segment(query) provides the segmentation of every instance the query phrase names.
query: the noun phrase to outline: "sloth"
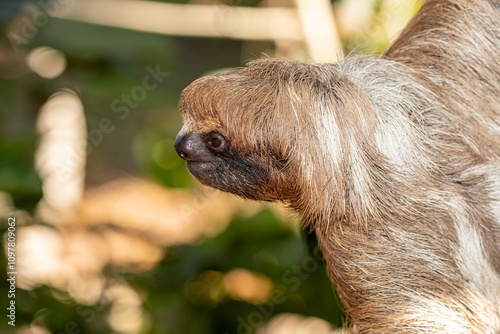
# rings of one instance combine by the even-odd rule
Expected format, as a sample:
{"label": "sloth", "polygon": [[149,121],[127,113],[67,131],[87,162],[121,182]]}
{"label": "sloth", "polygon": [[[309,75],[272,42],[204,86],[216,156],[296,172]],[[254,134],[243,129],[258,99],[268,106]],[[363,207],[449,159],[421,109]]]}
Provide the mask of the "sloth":
{"label": "sloth", "polygon": [[344,305],[351,333],[500,333],[500,0],[428,0],[389,49],[380,56],[350,56],[335,64],[309,64],[283,59],[256,60],[234,71],[197,79],[182,92],[179,104],[184,123],[174,147],[192,175],[204,185],[253,200],[281,202],[304,218],[306,225],[316,232],[331,279]]}

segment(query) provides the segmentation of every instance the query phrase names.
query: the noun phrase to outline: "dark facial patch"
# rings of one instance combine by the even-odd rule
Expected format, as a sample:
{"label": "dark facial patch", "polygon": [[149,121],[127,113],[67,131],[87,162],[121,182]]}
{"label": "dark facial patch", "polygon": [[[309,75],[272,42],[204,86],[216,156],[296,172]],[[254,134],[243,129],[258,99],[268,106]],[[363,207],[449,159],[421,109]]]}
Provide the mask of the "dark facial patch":
{"label": "dark facial patch", "polygon": [[276,195],[272,195],[277,191],[272,172],[262,160],[249,157],[242,157],[238,155],[231,156],[225,153],[223,157],[214,156],[213,161],[201,162],[188,162],[187,167],[191,174],[203,184],[223,191],[232,193],[248,199],[270,201],[279,199]]}

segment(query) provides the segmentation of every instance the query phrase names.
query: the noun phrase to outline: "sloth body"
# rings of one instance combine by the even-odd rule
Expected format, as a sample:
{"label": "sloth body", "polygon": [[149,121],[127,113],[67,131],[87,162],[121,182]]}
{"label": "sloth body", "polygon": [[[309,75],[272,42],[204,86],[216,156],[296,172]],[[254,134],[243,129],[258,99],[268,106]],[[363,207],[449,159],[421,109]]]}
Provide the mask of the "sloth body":
{"label": "sloth body", "polygon": [[428,0],[392,47],[379,57],[359,56],[348,58],[337,64],[307,64],[281,59],[258,60],[236,71],[199,79],[184,90],[179,104],[185,122],[176,142],[177,152],[186,160],[189,171],[203,184],[247,198],[265,201],[281,201],[300,214],[317,234],[331,278],[343,302],[349,318],[351,333],[500,333],[500,1]]}

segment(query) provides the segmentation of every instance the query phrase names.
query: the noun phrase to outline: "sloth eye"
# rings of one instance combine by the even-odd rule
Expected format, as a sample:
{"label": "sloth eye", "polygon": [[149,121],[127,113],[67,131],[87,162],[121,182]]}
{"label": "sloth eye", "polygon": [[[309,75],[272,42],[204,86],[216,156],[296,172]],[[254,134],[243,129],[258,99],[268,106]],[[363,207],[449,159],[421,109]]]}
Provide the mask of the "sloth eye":
{"label": "sloth eye", "polygon": [[222,140],[219,138],[212,138],[210,142],[210,144],[213,148],[217,148],[221,146],[222,144]]}
{"label": "sloth eye", "polygon": [[221,152],[225,150],[228,146],[227,141],[221,134],[216,133],[212,133],[207,137],[206,142],[208,148],[217,152]]}

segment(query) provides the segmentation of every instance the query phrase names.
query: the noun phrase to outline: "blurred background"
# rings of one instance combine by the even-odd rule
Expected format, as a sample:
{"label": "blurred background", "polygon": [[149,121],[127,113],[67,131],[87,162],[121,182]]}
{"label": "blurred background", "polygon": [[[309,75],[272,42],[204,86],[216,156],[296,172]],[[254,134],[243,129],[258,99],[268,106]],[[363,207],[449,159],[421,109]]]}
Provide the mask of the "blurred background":
{"label": "blurred background", "polygon": [[[191,177],[173,149],[174,139],[182,124],[176,105],[181,90],[198,77],[245,65],[247,61],[263,57],[286,57],[308,62],[337,62],[350,53],[380,54],[389,45],[422,3],[415,0],[188,0],[163,1],[105,0],[0,0],[0,231],[2,238],[0,281],[0,333],[44,334],[49,333],[220,333],[227,334],[336,333],[344,324],[343,307],[332,289],[313,235],[303,232],[299,220],[278,205],[261,205],[207,189]],[[8,218],[16,219],[16,310],[15,327],[8,324],[9,288],[6,249]]]}

